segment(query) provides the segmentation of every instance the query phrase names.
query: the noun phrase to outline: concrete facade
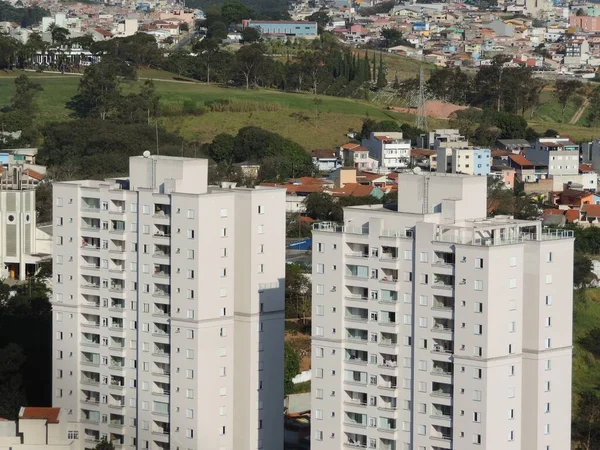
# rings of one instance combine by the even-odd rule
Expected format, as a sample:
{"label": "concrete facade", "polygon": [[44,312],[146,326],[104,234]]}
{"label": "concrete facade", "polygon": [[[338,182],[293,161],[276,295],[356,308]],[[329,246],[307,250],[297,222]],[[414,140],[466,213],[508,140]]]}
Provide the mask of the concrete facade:
{"label": "concrete facade", "polygon": [[82,423],[84,448],[93,448],[104,436],[119,448],[166,449],[283,449],[283,357],[285,245],[285,189],[249,189],[226,186],[219,188],[207,186],[207,160],[151,156],[130,158],[130,178],[58,183],[54,185],[54,291],[53,298],[54,358],[54,405],[68,410],[70,420]]}
{"label": "concrete facade", "polygon": [[407,167],[410,161],[411,151],[411,144],[410,140],[404,139],[402,132],[371,132],[369,138],[363,139],[361,145],[369,150],[369,154],[371,158],[375,159],[378,163],[380,170],[391,171]]}
{"label": "concrete facade", "polygon": [[485,176],[489,175],[491,170],[491,150],[473,147],[463,148],[439,147],[437,150],[437,161],[438,159],[437,171],[439,172]]}
{"label": "concrete facade", "polygon": [[381,206],[345,208],[343,225],[317,224],[313,233],[312,449],[329,450],[356,447],[384,450],[439,450],[443,449],[532,450],[566,449],[570,447],[573,237],[568,231],[545,233],[538,221],[519,221],[506,216],[486,219],[486,177],[432,173],[425,175],[399,174],[399,211],[390,211]]}
{"label": "concrete facade", "polygon": [[556,175],[577,175],[579,172],[579,146],[573,143],[567,138],[539,138],[536,142],[535,147],[527,149],[525,156],[528,160],[536,164],[544,165],[548,167],[547,174],[550,177]]}

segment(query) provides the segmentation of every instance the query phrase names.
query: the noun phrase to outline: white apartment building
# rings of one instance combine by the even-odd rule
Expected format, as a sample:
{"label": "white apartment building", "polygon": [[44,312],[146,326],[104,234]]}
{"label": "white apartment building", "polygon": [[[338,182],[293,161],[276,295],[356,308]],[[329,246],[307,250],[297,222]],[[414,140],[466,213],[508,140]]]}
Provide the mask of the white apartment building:
{"label": "white apartment building", "polygon": [[312,449],[331,450],[356,447],[383,450],[562,450],[570,448],[571,394],[573,238],[569,231],[544,232],[539,221],[524,221],[505,216],[486,219],[486,177],[434,173],[423,175],[399,174],[399,210],[391,211],[379,205],[345,208],[343,225],[317,223],[313,234]]}
{"label": "white apartment building", "polygon": [[216,188],[207,185],[208,162],[201,159],[151,156],[147,151],[144,156],[130,158],[129,178],[55,183],[54,188],[53,372],[53,405],[68,410],[69,420],[82,423],[81,448],[92,449],[104,436],[119,449],[213,449],[217,450],[283,449],[283,360],[285,250],[285,189]]}
{"label": "white apartment building", "polygon": [[377,161],[379,165],[379,169],[386,172],[408,167],[410,161],[411,141],[407,139],[403,139],[403,134],[400,132],[371,132],[367,139],[363,139],[361,145],[369,150],[370,157]]}

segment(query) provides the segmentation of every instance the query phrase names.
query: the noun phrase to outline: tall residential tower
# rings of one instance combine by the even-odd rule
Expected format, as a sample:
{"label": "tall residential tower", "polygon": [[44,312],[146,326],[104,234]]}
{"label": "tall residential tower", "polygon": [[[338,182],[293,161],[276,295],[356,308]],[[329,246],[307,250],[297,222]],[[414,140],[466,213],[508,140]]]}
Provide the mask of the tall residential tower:
{"label": "tall residential tower", "polygon": [[285,241],[285,190],[274,189],[216,188],[207,185],[207,160],[146,155],[131,158],[129,178],[58,183],[54,187],[54,293],[53,298],[54,356],[53,405],[69,411],[69,421],[81,423],[81,448],[92,449],[104,436],[118,448],[187,450],[208,448],[218,450],[283,449],[283,360]]}
{"label": "tall residential tower", "polygon": [[382,450],[560,450],[570,448],[573,238],[569,231],[544,232],[539,221],[525,221],[506,216],[486,218],[486,177],[434,173],[423,175],[400,174],[398,211],[376,206],[345,208],[343,225],[318,223],[313,234],[312,449],[329,450],[358,447]]}

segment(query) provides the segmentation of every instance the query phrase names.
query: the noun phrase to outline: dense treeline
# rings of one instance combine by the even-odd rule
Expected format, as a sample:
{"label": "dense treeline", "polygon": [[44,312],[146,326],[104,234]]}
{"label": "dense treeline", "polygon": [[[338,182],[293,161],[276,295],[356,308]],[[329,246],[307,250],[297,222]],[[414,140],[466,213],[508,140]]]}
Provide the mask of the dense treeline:
{"label": "dense treeline", "polygon": [[430,95],[439,100],[459,104],[464,104],[476,107],[493,109],[514,114],[523,114],[528,110],[534,110],[539,107],[540,97],[545,82],[532,76],[532,69],[524,67],[503,67],[505,59],[501,57],[496,57],[492,65],[480,67],[475,76],[470,76],[459,68],[442,68],[433,72],[426,84],[427,89]]}
{"label": "dense treeline", "polygon": [[38,24],[42,19],[42,18],[50,15],[49,11],[38,6],[32,6],[24,8],[16,8],[9,3],[1,0],[0,5],[0,23],[5,21],[18,23],[21,27],[26,28],[32,25]]}

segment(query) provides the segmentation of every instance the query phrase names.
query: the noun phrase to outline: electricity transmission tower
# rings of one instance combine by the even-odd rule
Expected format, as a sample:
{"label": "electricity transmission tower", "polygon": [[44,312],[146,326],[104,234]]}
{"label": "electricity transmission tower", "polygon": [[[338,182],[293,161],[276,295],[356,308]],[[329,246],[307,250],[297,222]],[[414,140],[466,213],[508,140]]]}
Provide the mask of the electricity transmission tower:
{"label": "electricity transmission tower", "polygon": [[425,98],[424,75],[423,65],[422,67],[421,65],[419,75],[419,92],[417,108],[416,123],[416,127],[424,130],[428,130],[427,118],[425,104]]}

